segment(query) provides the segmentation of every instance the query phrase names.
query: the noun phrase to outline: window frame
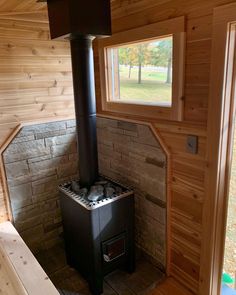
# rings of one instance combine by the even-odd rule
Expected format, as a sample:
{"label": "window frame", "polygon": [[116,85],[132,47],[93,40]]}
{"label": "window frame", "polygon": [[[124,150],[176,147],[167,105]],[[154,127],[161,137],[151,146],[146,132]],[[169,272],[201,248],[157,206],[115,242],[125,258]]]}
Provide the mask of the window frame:
{"label": "window frame", "polygon": [[[113,112],[126,115],[131,115],[149,118],[180,121],[183,119],[184,87],[185,57],[186,36],[185,29],[185,18],[184,16],[133,29],[115,34],[110,37],[98,40],[100,73],[101,91],[101,108],[103,112]],[[149,104],[135,103],[113,101],[110,96],[110,88],[111,90],[109,75],[111,71],[109,64],[107,51],[111,48],[141,42],[146,42],[169,36],[173,36],[173,66],[172,89],[172,105],[170,106],[153,105]]]}

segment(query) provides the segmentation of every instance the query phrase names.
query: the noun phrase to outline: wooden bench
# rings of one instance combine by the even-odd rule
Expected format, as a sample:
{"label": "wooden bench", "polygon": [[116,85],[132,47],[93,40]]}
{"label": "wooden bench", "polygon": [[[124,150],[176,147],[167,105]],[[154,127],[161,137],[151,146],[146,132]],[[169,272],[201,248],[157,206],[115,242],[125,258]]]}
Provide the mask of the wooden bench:
{"label": "wooden bench", "polygon": [[39,264],[14,227],[10,222],[0,223],[0,294],[9,295],[59,295],[59,293]]}

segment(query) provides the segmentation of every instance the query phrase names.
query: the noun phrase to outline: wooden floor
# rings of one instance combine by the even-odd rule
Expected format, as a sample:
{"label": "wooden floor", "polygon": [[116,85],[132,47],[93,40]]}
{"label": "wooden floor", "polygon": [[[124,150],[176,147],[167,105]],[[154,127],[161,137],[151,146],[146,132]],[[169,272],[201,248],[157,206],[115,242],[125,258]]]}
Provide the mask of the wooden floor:
{"label": "wooden floor", "polygon": [[[173,279],[171,278],[165,279],[162,273],[156,268],[144,259],[140,258],[137,263],[137,268],[135,273],[131,275],[121,271],[114,272],[105,278],[104,287],[104,295],[182,295],[191,295],[193,294],[186,290]],[[47,251],[39,253],[36,257],[58,290],[61,295],[90,295],[87,283],[79,274],[78,272],[68,266],[66,262],[63,246],[58,246]]]}
{"label": "wooden floor", "polygon": [[178,283],[172,278],[169,278],[164,281],[164,282],[160,284],[153,290],[148,294],[151,295],[192,295],[194,294],[190,292],[185,289]]}
{"label": "wooden floor", "polygon": [[[142,258],[140,258],[137,263],[137,268],[135,273],[129,274],[120,270],[112,273],[105,278],[104,287],[104,295],[143,295],[152,292],[164,279],[163,273],[159,271],[159,270]],[[45,252],[44,251],[35,256],[49,277],[62,295],[89,295],[90,293],[86,282],[75,270],[70,268],[66,263],[64,251],[62,246],[58,246]],[[173,295],[180,295],[177,293],[173,293]],[[157,295],[164,293],[154,293]]]}

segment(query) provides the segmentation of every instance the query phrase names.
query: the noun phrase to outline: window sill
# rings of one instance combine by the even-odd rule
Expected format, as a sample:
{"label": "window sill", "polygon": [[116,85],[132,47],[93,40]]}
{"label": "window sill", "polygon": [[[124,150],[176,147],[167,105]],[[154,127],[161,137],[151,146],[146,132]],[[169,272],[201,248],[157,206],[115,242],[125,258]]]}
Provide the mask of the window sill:
{"label": "window sill", "polygon": [[108,112],[112,112],[126,115],[130,115],[137,116],[150,119],[151,118],[155,119],[155,118],[172,120],[176,120],[172,114],[172,108],[170,107],[162,106],[164,107],[159,106],[151,105],[138,104],[118,102],[104,102],[103,105],[103,111]]}

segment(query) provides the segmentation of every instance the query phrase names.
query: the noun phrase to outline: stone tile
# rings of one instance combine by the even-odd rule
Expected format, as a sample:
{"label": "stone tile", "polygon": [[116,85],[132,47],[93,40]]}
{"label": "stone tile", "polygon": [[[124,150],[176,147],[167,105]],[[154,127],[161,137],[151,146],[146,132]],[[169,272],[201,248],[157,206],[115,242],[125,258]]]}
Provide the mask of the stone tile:
{"label": "stone tile", "polygon": [[68,182],[72,180],[78,180],[79,178],[79,171],[75,171],[78,173],[69,176],[63,177],[59,179],[58,180],[58,185],[61,184]]}
{"label": "stone tile", "polygon": [[112,141],[107,140],[103,137],[102,139],[99,135],[97,140],[98,144],[102,144],[108,146],[113,147],[113,145]]}
{"label": "stone tile", "polygon": [[114,151],[112,147],[110,146],[109,146],[102,144],[98,144],[98,156],[102,155],[101,154],[112,159],[122,160],[121,159],[121,153]]}
{"label": "stone tile", "polygon": [[[14,181],[15,178],[24,176],[24,177],[28,175],[29,173],[29,168],[27,162],[28,161],[21,161],[17,162],[11,163],[5,165],[5,167],[7,179]],[[13,184],[14,186],[14,183]]]}
{"label": "stone tile", "polygon": [[107,131],[109,130],[103,129],[98,129],[98,130],[97,134],[100,139],[101,143],[103,140],[112,142],[113,144],[116,143],[121,143],[125,144],[131,141],[130,136],[119,134],[114,133]]}
{"label": "stone tile", "polygon": [[47,212],[43,212],[42,215],[42,219],[44,224],[54,224],[62,221],[61,212],[59,208],[57,208],[57,209],[50,213],[50,215],[47,214]]}
{"label": "stone tile", "polygon": [[158,161],[164,161],[166,160],[166,156],[165,156],[160,148],[147,145],[143,143],[139,143],[131,141],[132,142],[128,141],[126,142],[122,142],[114,143],[114,150],[120,151],[121,152],[125,154],[129,154],[129,152],[138,154],[139,155],[147,157],[150,157],[157,160]]}
{"label": "stone tile", "polygon": [[56,197],[56,198],[49,200],[44,201],[46,202],[41,203],[41,204],[42,211],[43,209],[46,214],[47,210],[49,214],[49,211],[53,211],[58,210],[59,206],[58,208],[58,201],[59,197]]}
{"label": "stone tile", "polygon": [[23,231],[19,231],[21,236],[33,253],[37,253],[42,248],[43,236],[44,234],[42,225],[38,225],[38,226]]}
{"label": "stone tile", "polygon": [[16,178],[15,177],[13,178],[8,178],[7,181],[9,187],[16,186],[22,184],[29,183],[31,180],[32,179],[30,174],[26,175],[20,176]]}
{"label": "stone tile", "polygon": [[117,128],[118,124],[117,120],[107,119],[109,118],[103,118],[99,117],[98,119],[97,117],[97,127],[100,128],[105,128],[109,126],[110,127]]}
{"label": "stone tile", "polygon": [[49,177],[43,178],[39,180],[32,182],[32,185],[33,195],[49,193],[52,193],[57,191],[57,179],[56,174],[55,176],[51,176]]}
{"label": "stone tile", "polygon": [[106,127],[107,131],[111,132],[111,133],[124,135],[124,130],[122,129],[111,127],[107,127],[107,129]]}
{"label": "stone tile", "polygon": [[59,236],[56,237],[51,239],[44,240],[43,243],[43,249],[47,250],[61,243],[62,242],[62,238]]}
{"label": "stone tile", "polygon": [[161,259],[158,256],[161,254],[162,257],[165,257],[166,242],[165,236],[166,238],[166,230],[165,226],[161,224],[152,218],[148,216],[146,216],[144,220],[142,217],[140,217],[136,216],[136,230],[138,239],[138,243],[145,252],[146,252],[157,259]]}
{"label": "stone tile", "polygon": [[27,163],[31,163],[29,164],[39,162],[50,159],[51,158],[51,154],[47,154],[49,155],[43,156],[33,158],[26,160],[29,162]]}
{"label": "stone tile", "polygon": [[46,240],[53,238],[58,237],[59,233],[59,229],[62,227],[62,223],[61,221],[56,223],[54,222],[50,222],[44,223],[44,233],[47,234],[55,231],[55,235],[52,237],[48,236],[50,235],[45,235]]}
{"label": "stone tile", "polygon": [[129,165],[130,168],[135,169],[137,173],[151,178],[158,178],[158,181],[161,182],[165,182],[166,174],[166,169],[161,168],[155,165],[150,164],[145,161],[144,162],[140,161],[135,161],[128,156],[124,155],[122,155],[122,163],[124,166]]}
{"label": "stone tile", "polygon": [[56,122],[52,122],[41,124],[34,125],[23,127],[19,134],[18,133],[17,137],[27,136],[33,133],[34,134],[38,133],[51,132],[58,130],[61,130],[66,129],[66,122],[64,121],[60,121]]}
{"label": "stone tile", "polygon": [[47,241],[59,238],[59,234],[61,225],[60,223],[59,226],[54,226],[54,227],[51,225],[44,224],[44,240]]}
{"label": "stone tile", "polygon": [[148,200],[151,204],[152,203],[163,209],[166,209],[167,205],[166,202],[156,198],[156,197],[153,196],[145,193],[145,197],[147,201]]}
{"label": "stone tile", "polygon": [[117,128],[123,129],[129,131],[136,132],[138,127],[137,128],[137,124],[129,122],[122,121],[118,121],[117,126],[119,127]]}
{"label": "stone tile", "polygon": [[66,133],[67,134],[74,134],[76,138],[76,127],[70,127],[72,128],[67,128]]}
{"label": "stone tile", "polygon": [[128,155],[129,158],[133,161],[139,161],[144,163],[146,161],[146,157],[142,155],[136,153],[130,152],[127,153],[129,154],[124,154],[124,156],[122,153],[122,158],[125,159],[126,155]]}
{"label": "stone tile", "polygon": [[74,120],[68,120],[66,123],[67,130],[69,128],[77,127],[76,126],[76,121]]}
{"label": "stone tile", "polygon": [[165,160],[161,161],[156,159],[156,158],[151,157],[147,157],[145,160],[146,163],[162,168],[165,168],[166,166],[166,162]]}
{"label": "stone tile", "polygon": [[42,184],[47,184],[51,182],[56,182],[57,180],[57,179],[56,175],[51,175],[53,176],[45,177],[44,177],[32,182],[32,185],[33,187],[38,186]]}
{"label": "stone tile", "polygon": [[146,197],[135,194],[135,199],[140,205],[136,207],[136,214],[144,219],[145,219],[147,215],[148,217],[152,218],[158,222],[165,226],[166,224],[166,208],[162,208],[158,206],[154,203],[149,201]]}
{"label": "stone tile", "polygon": [[106,157],[105,157],[101,154],[99,154],[98,162],[99,164],[99,169],[101,174],[106,175],[109,177],[110,176],[106,174],[105,171],[109,171],[111,166],[111,162],[110,158]]}
{"label": "stone tile", "polygon": [[17,209],[16,208],[13,212],[14,221],[17,222],[22,222],[26,220],[32,219],[34,217],[42,216],[44,212],[40,206],[35,204],[31,204],[31,205],[26,206],[22,209],[23,208]]}
{"label": "stone tile", "polygon": [[[34,204],[41,203],[44,201],[52,199],[56,199],[54,198],[58,197],[58,185],[54,185],[53,188],[47,189],[46,188],[46,192],[40,193],[36,193],[36,191],[32,197],[32,200]],[[41,214],[43,214],[42,212]]]}
{"label": "stone tile", "polygon": [[112,160],[111,161],[111,168],[121,175],[123,175],[125,177],[133,179],[134,178],[138,178],[139,176],[139,175],[135,169],[128,164],[130,163],[126,163],[123,161],[121,161],[114,159]]}
{"label": "stone tile", "polygon": [[142,176],[144,177],[140,178],[140,184],[139,189],[141,190],[147,194],[152,195],[152,196],[165,202],[166,200],[166,184],[158,181],[158,178],[156,179],[151,178],[146,176]]}
{"label": "stone tile", "polygon": [[53,137],[57,136],[64,135],[67,133],[66,129],[60,129],[62,130],[57,130],[37,133],[35,133],[35,138],[37,139],[41,139]]}
{"label": "stone tile", "polygon": [[115,160],[111,162],[111,164],[110,169],[104,174],[107,175],[107,176],[117,180],[126,185],[134,187],[138,186],[140,181],[139,179],[139,175],[137,174],[135,170],[131,169],[127,164],[127,166],[123,166],[125,165],[118,163],[120,162]]}
{"label": "stone tile", "polygon": [[22,208],[28,205],[32,204],[32,191],[31,184],[23,184],[18,186],[10,187],[9,190],[11,199],[11,203],[12,209],[13,211],[17,209]]}
{"label": "stone tile", "polygon": [[33,160],[34,158],[39,159],[37,158],[46,156],[44,157],[50,158],[50,148],[42,147],[38,146],[40,147],[34,149],[28,150],[30,149],[23,151],[25,152],[17,153],[8,153],[3,155],[5,164],[6,163],[10,163],[23,160],[28,160],[28,162],[31,158]]}
{"label": "stone tile", "polygon": [[56,157],[73,153],[76,153],[77,149],[77,147],[76,142],[73,141],[72,143],[66,144],[55,145],[51,146],[51,153],[52,157]]}
{"label": "stone tile", "polygon": [[71,153],[73,154],[69,154],[69,161],[74,161],[78,162],[79,161],[78,156],[78,154],[76,153]]}
{"label": "stone tile", "polygon": [[57,171],[58,177],[59,179],[76,174],[78,170],[78,164],[75,162],[71,162],[58,166]]}
{"label": "stone tile", "polygon": [[32,135],[24,136],[17,138],[19,137],[14,138],[11,143],[12,144],[14,144],[24,142],[31,141],[35,139],[35,137],[33,133]]}
{"label": "stone tile", "polygon": [[138,132],[134,131],[124,130],[124,134],[132,137],[136,137],[137,139],[138,136]]}
{"label": "stone tile", "polygon": [[15,220],[14,224],[17,229],[17,230],[21,232],[35,227],[41,224],[42,222],[41,218],[42,218],[40,214],[38,215],[37,215],[33,217],[26,219],[22,220],[24,221],[19,221],[18,219],[18,221],[14,219]]}
{"label": "stone tile", "polygon": [[68,157],[60,156],[62,157],[57,157],[50,159],[39,162],[34,163],[30,163],[29,166],[30,172],[37,174],[40,170],[42,174],[42,170],[49,170],[55,168],[55,169],[61,164],[67,161],[68,159]]}
{"label": "stone tile", "polygon": [[144,143],[144,144],[160,148],[160,145],[153,133],[149,127],[144,125],[138,125],[138,136],[139,137],[131,139],[135,142]]}
{"label": "stone tile", "polygon": [[31,174],[31,182],[36,181],[43,178],[51,176],[56,175],[56,171],[55,167],[50,168],[49,166],[49,169],[38,170]]}
{"label": "stone tile", "polygon": [[11,154],[18,153],[16,154],[25,153],[31,150],[39,150],[45,147],[44,140],[42,139],[38,140],[34,140],[25,142],[16,143],[14,144],[10,144],[4,153],[5,156],[7,154]]}
{"label": "stone tile", "polygon": [[24,126],[18,134],[17,134],[15,138],[25,137],[30,136],[34,136],[34,132],[33,130],[28,128],[29,126],[25,127]]}
{"label": "stone tile", "polygon": [[47,146],[57,145],[64,144],[68,144],[68,145],[72,143],[74,141],[75,143],[76,139],[74,134],[66,134],[66,135],[51,137],[52,138],[47,138],[45,139],[46,145]]}

